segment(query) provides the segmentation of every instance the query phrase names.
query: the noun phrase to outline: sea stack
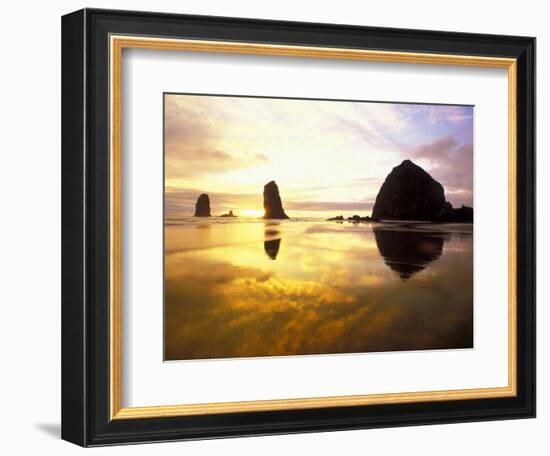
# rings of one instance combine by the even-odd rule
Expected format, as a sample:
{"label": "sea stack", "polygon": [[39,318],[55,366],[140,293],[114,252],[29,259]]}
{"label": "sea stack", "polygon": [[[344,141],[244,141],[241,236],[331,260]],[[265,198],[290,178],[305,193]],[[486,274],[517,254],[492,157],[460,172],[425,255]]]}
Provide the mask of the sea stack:
{"label": "sea stack", "polygon": [[201,194],[198,198],[196,203],[194,216],[197,217],[211,217],[209,196],[206,194]]}
{"label": "sea stack", "polygon": [[386,178],[378,193],[372,213],[373,219],[406,220],[424,221],[433,220],[446,210],[446,203],[443,186],[429,175],[426,171],[409,160],[404,160],[400,165],[394,168]]}
{"label": "sea stack", "polygon": [[275,181],[271,181],[264,186],[263,197],[264,214],[263,219],[287,219],[289,218],[284,211],[279,193],[279,189]]}

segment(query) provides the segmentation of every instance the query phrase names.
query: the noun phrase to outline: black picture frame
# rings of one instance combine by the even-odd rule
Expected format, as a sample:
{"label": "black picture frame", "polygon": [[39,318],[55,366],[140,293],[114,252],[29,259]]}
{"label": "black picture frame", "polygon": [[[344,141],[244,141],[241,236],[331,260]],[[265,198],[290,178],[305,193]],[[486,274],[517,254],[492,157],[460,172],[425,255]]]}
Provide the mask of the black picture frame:
{"label": "black picture frame", "polygon": [[[200,16],[91,9],[84,9],[62,17],[62,438],[82,446],[323,431],[524,418],[535,417],[535,93],[535,38],[474,34]],[[513,397],[326,408],[119,420],[110,420],[109,279],[109,37],[113,34],[181,38],[424,53],[517,58],[517,386],[517,395]]]}

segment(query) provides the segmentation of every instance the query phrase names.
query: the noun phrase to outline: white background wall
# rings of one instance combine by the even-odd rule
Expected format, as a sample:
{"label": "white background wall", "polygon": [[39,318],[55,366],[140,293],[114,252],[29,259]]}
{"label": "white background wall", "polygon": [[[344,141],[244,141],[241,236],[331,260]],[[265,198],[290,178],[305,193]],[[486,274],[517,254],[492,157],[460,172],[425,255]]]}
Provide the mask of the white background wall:
{"label": "white background wall", "polygon": [[93,450],[95,454],[174,454],[184,452],[195,455],[234,454],[413,454],[431,455],[496,454],[548,454],[550,423],[549,364],[550,338],[547,330],[549,315],[546,305],[550,297],[548,274],[549,241],[542,235],[550,229],[548,206],[544,207],[550,188],[543,175],[549,171],[550,159],[544,153],[544,120],[550,116],[550,98],[542,82],[549,79],[550,32],[545,3],[540,1],[469,1],[453,2],[404,0],[381,2],[342,0],[335,2],[284,0],[265,2],[249,0],[191,0],[183,1],[109,0],[67,1],[50,2],[4,2],[0,19],[1,48],[0,87],[0,249],[0,348],[0,451],[5,454],[71,454],[80,451],[75,446],[59,440],[60,402],[60,16],[85,6],[305,21],[536,36],[538,40],[538,275],[538,418],[534,420],[478,423],[315,434],[146,445]]}

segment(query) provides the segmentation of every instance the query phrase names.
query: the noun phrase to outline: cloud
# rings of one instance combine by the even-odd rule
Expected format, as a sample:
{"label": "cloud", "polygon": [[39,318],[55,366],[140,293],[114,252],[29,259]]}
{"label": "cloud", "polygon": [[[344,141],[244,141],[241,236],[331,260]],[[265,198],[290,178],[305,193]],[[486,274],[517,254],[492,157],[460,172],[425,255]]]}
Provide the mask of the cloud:
{"label": "cloud", "polygon": [[177,203],[175,194],[167,196],[167,211],[178,208],[185,213],[192,212],[197,194],[209,193],[222,210],[239,208],[254,194],[257,198],[248,209],[262,209],[261,193],[264,184],[271,180],[277,180],[285,207],[296,210],[358,211],[369,210],[368,202],[374,199],[386,175],[405,158],[416,160],[445,186],[448,197],[453,204],[472,204],[472,152],[468,150],[473,141],[473,107],[387,103],[298,100],[222,96],[166,95],[165,100],[165,187],[170,190],[185,190],[197,193]]}
{"label": "cloud", "polygon": [[336,116],[335,119],[341,124],[340,126],[351,131],[355,135],[362,139],[363,141],[371,146],[393,146],[399,148],[402,146],[390,135],[383,133],[380,128],[377,128],[373,123],[365,122],[365,119],[359,121],[355,119],[340,117]]}
{"label": "cloud", "polygon": [[249,168],[268,163],[269,159],[266,155],[258,151],[228,150],[221,127],[228,120],[222,111],[214,109],[201,97],[192,97],[192,102],[181,96],[165,96],[165,124],[164,128],[165,142],[166,174],[167,179],[176,177],[181,178],[209,175],[236,169]]}
{"label": "cloud", "polygon": [[465,144],[461,145],[453,136],[444,136],[428,144],[421,145],[413,150],[409,153],[412,160],[423,163],[432,176],[444,186],[447,198],[455,206],[459,206],[463,204],[472,206],[473,202],[473,144]]}
{"label": "cloud", "polygon": [[[262,190],[255,194],[245,194],[217,192],[207,192],[210,200],[211,212],[216,215],[241,207],[262,208]],[[194,213],[196,201],[200,194],[205,192],[203,190],[193,189],[167,189],[165,192],[165,212],[167,218],[184,215],[191,215]]]}
{"label": "cloud", "polygon": [[371,211],[374,204],[374,200],[368,200],[364,201],[349,201],[345,202],[339,201],[322,201],[306,202],[290,201],[285,204],[285,209],[294,210],[328,211],[358,211],[360,210]]}
{"label": "cloud", "polygon": [[269,162],[269,158],[265,155],[260,153],[246,155],[246,159],[234,155],[222,150],[206,145],[186,143],[182,144],[167,142],[166,147],[166,176],[168,179],[176,177],[179,178],[186,178],[195,176],[199,177],[219,173],[226,172],[230,170],[251,168]]}
{"label": "cloud", "polygon": [[422,119],[427,123],[432,125],[439,124],[452,124],[471,123],[473,116],[473,106],[438,105],[423,104],[402,104],[398,109],[417,120]]}
{"label": "cloud", "polygon": [[430,160],[441,160],[445,156],[449,156],[449,153],[458,146],[458,142],[456,140],[453,136],[445,136],[447,137],[440,138],[429,144],[425,144],[418,147],[414,152],[415,156],[419,158],[426,158]]}

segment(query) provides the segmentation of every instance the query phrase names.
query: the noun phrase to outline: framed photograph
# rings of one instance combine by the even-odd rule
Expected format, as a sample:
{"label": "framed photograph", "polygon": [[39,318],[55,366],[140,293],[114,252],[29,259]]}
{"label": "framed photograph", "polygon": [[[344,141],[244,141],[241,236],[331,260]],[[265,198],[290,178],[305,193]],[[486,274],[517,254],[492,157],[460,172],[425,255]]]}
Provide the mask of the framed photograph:
{"label": "framed photograph", "polygon": [[535,38],[87,9],[62,17],[62,438],[83,446],[535,417]]}

